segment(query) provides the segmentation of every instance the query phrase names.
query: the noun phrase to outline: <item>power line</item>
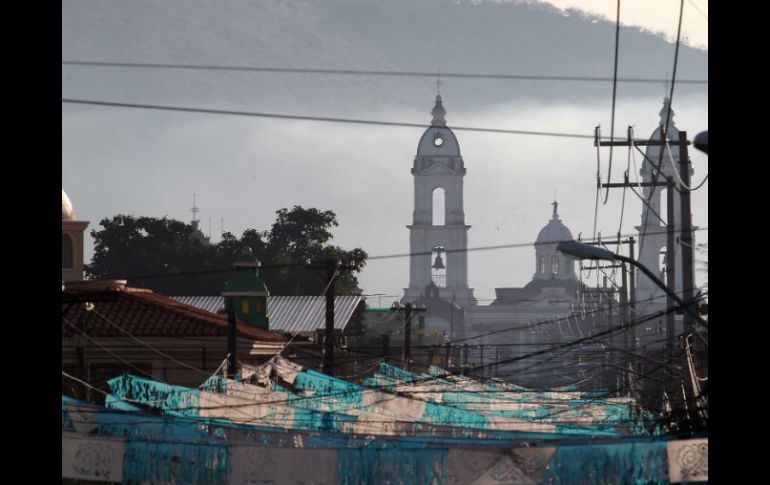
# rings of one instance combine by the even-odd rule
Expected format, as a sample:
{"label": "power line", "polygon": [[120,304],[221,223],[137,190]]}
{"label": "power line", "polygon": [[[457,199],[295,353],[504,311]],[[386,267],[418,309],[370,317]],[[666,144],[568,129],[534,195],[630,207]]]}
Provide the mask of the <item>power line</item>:
{"label": "power line", "polygon": [[[496,330],[466,338],[454,340],[448,343],[455,343],[473,340],[489,336],[512,331],[524,330],[547,324],[568,320],[577,316],[577,315],[570,314],[569,315],[552,320],[548,320],[522,325],[524,326],[514,327]],[[667,295],[660,295],[633,302],[633,304],[651,302],[656,299],[667,298]],[[600,313],[606,310],[603,308],[598,308],[596,309],[587,311],[582,315],[591,315]],[[619,309],[623,307],[632,305],[632,303],[630,302],[625,304],[619,304],[615,307]]]}
{"label": "power line", "polygon": [[[80,66],[134,68],[200,70],[246,72],[281,73],[313,74],[328,75],[359,75],[405,77],[424,77],[435,78],[437,73],[417,71],[329,69],[252,66],[237,66],[194,64],[174,64],[166,63],[94,61],[63,60],[62,65]],[[590,76],[542,75],[517,74],[474,73],[442,72],[440,76],[450,78],[524,80],[582,82],[615,82],[613,78]],[[641,78],[617,78],[616,82],[641,83],[660,83],[661,79]],[[698,79],[680,80],[681,83],[696,84],[708,84],[707,80]]]}
{"label": "power line", "polygon": [[[62,103],[112,107],[130,108],[195,113],[231,115],[279,119],[358,124],[386,126],[420,128],[425,129],[429,127],[422,123],[410,123],[344,118],[295,115],[228,110],[145,104],[112,102],[80,99],[62,98]],[[595,139],[593,135],[570,133],[499,129],[493,128],[463,127],[453,126],[451,130],[506,134],[542,136],[585,139]]]}
{"label": "power line", "polygon": [[[674,169],[674,173],[681,185],[687,189],[691,192],[695,191],[702,187],[708,179],[708,172],[704,177],[702,181],[694,187],[689,187],[684,184],[678,172],[677,167],[673,166],[673,157],[670,151],[670,146],[667,139],[664,144],[669,151],[669,159]],[[651,165],[655,163],[636,145],[632,145]],[[674,187],[679,193],[682,190],[676,187]]]}
{"label": "power line", "polygon": [[98,341],[87,334],[80,328],[71,322],[62,315],[62,320],[68,325],[73,328],[76,332],[84,337],[92,343],[114,357],[127,366],[155,380],[166,383],[163,379],[159,378],[124,359],[112,351],[107,347],[100,344]]}
{"label": "power line", "polygon": [[[530,354],[488,364],[486,365],[495,365],[497,364],[511,362],[523,359],[528,357],[551,352],[563,348],[568,348],[583,341],[587,341],[604,335],[627,330],[630,326],[634,325],[634,326],[656,317],[673,310],[668,309],[664,312],[658,312],[658,314],[653,314],[648,317],[629,324],[629,326],[623,326],[612,328],[607,330],[582,339],[553,347],[541,351],[530,353]],[[265,404],[285,402],[291,401],[296,399],[291,398],[285,400],[262,403],[253,403],[256,404]],[[234,407],[239,407],[242,405],[230,405],[226,406],[220,406],[225,408]],[[436,376],[426,380],[431,380],[435,378],[445,377],[443,376]],[[167,356],[154,348],[150,347],[162,355]],[[483,367],[483,365],[470,369],[472,370]],[[324,395],[322,394],[314,396],[317,397],[321,397]],[[387,386],[379,386],[380,389]],[[348,392],[350,391],[343,391],[343,394]],[[393,398],[398,397],[397,393]],[[698,298],[703,297],[700,294]],[[130,336],[129,332],[124,332],[126,333]],[[449,373],[448,375],[457,373]],[[252,404],[244,404],[248,406]],[[466,372],[469,369],[465,369]],[[71,377],[68,374],[67,377]]]}
{"label": "power line", "polygon": [[[173,273],[152,273],[141,275],[135,275],[121,276],[122,279],[132,280],[162,278],[233,272],[233,267],[226,268],[175,272]],[[484,246],[462,249],[445,249],[444,253],[461,252],[468,252],[518,248],[528,248],[533,246],[535,242],[527,242],[525,243],[516,243],[504,245]],[[398,253],[372,256],[367,256],[366,262],[389,259],[409,257],[419,255],[429,255],[433,252],[420,252]],[[304,267],[306,263],[304,262],[290,263],[262,264],[260,270],[296,267]],[[649,235],[666,234],[666,231],[657,231],[649,233]],[[708,231],[708,226],[692,229],[699,231]],[[545,243],[555,244],[563,241],[545,241]],[[630,237],[635,236],[635,234],[627,234],[620,237]],[[598,240],[584,240],[581,242],[598,242]]]}
{"label": "power line", "polygon": [[708,20],[708,18],[707,14],[702,11],[694,2],[693,0],[688,0],[688,4],[689,2],[695,9],[697,11],[707,20]]}
{"label": "power line", "polygon": [[[655,312],[627,324],[613,327],[589,336],[545,349],[491,363],[468,367],[459,371],[449,371],[444,375],[421,378],[410,382],[417,383],[428,382],[467,372],[472,372],[491,366],[516,362],[527,358],[545,354],[572,347],[603,337],[627,330],[644,322],[649,321],[677,310],[677,306],[673,308]],[[361,391],[357,388],[352,388],[339,391],[327,392],[319,392],[309,396],[293,395],[285,399],[272,400],[256,403],[248,403],[216,406],[196,407],[166,408],[167,411],[177,411],[195,409],[204,409],[208,410],[237,408],[258,405],[279,404],[318,398],[340,396]],[[409,396],[399,392],[392,392],[392,398]],[[366,389],[383,390],[388,387],[383,385]]]}
{"label": "power line", "polygon": [[210,373],[203,371],[197,367],[193,366],[181,361],[158,349],[124,329],[102,314],[94,308],[91,311],[101,319],[110,325],[142,345],[152,350],[162,356],[178,364],[208,377],[211,377]]}

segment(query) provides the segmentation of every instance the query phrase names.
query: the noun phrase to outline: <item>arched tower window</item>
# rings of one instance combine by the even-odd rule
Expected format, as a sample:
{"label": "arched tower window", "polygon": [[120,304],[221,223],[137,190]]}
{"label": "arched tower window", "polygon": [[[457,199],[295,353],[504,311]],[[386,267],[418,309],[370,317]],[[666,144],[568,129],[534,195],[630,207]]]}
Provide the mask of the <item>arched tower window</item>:
{"label": "arched tower window", "polygon": [[445,225],[446,204],[445,201],[445,189],[438,187],[433,190],[432,211],[432,225]]}
{"label": "arched tower window", "polygon": [[68,234],[62,233],[62,269],[70,269],[74,267],[74,261],[73,246],[71,238]]}
{"label": "arched tower window", "polygon": [[559,270],[559,260],[558,256],[553,255],[551,259],[552,267],[552,273],[557,274],[558,274]]}
{"label": "arched tower window", "polygon": [[545,258],[544,256],[540,256],[539,261],[539,272],[542,274],[546,273],[545,272]]}

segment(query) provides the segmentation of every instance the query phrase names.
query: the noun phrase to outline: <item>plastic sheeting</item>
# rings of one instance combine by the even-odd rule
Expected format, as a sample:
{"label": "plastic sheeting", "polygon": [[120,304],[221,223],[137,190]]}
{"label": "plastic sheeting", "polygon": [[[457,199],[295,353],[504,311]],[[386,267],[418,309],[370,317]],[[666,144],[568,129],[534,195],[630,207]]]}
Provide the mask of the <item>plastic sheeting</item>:
{"label": "plastic sheeting", "polygon": [[[405,438],[369,439],[354,443],[343,437],[336,443],[332,435],[321,435],[293,434],[279,443],[263,444],[264,432],[219,437],[211,436],[211,427],[224,426],[201,419],[149,415],[137,412],[116,411],[63,399],[61,403],[71,417],[89,412],[95,416],[88,423],[99,425],[86,434],[63,430],[63,476],[88,480],[117,480],[125,484],[156,483],[179,483],[208,485],[270,483],[295,484],[350,484],[373,483],[449,485],[470,484],[604,484],[608,483],[665,484],[673,470],[666,451],[685,454],[693,450],[700,452],[707,446],[707,440],[665,441],[659,438],[613,440],[607,443],[557,444],[550,446],[509,447],[486,446],[470,441],[461,446],[419,445]],[[707,470],[707,453],[694,461],[687,454],[681,461],[688,464],[691,473],[697,468]],[[148,433],[147,423],[153,423],[152,433]],[[246,427],[234,426],[234,430],[246,431]]]}

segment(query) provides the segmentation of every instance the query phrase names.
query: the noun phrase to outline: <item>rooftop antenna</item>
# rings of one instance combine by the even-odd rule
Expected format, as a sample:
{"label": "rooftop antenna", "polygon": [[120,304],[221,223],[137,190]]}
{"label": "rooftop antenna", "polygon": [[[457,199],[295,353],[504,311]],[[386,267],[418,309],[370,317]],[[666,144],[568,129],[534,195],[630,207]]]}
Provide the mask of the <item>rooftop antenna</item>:
{"label": "rooftop antenna", "polygon": [[222,216],[221,221],[221,234],[224,234],[225,230],[224,232],[224,219]]}
{"label": "rooftop antenna", "polygon": [[193,207],[189,210],[193,213],[193,217],[192,221],[194,225],[196,223],[200,221],[195,217],[197,217],[197,213],[201,210],[197,207],[196,200],[196,195],[194,192],[193,197]]}
{"label": "rooftop antenna", "polygon": [[211,226],[212,228],[212,220],[211,216],[209,216],[208,233],[209,240],[211,237],[212,231]]}

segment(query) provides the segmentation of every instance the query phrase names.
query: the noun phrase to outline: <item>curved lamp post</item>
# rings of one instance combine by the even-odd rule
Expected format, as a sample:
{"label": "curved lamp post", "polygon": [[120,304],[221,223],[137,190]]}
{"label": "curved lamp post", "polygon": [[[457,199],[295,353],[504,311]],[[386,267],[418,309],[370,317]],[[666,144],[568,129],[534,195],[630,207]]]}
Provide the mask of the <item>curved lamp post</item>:
{"label": "curved lamp post", "polygon": [[654,282],[662,289],[694,319],[706,328],[708,328],[707,322],[693,310],[691,305],[686,304],[678,295],[668,289],[664,283],[647,268],[636,260],[612,252],[601,248],[580,243],[574,241],[562,241],[557,246],[557,250],[563,253],[582,259],[614,261],[622,261],[634,265]]}

